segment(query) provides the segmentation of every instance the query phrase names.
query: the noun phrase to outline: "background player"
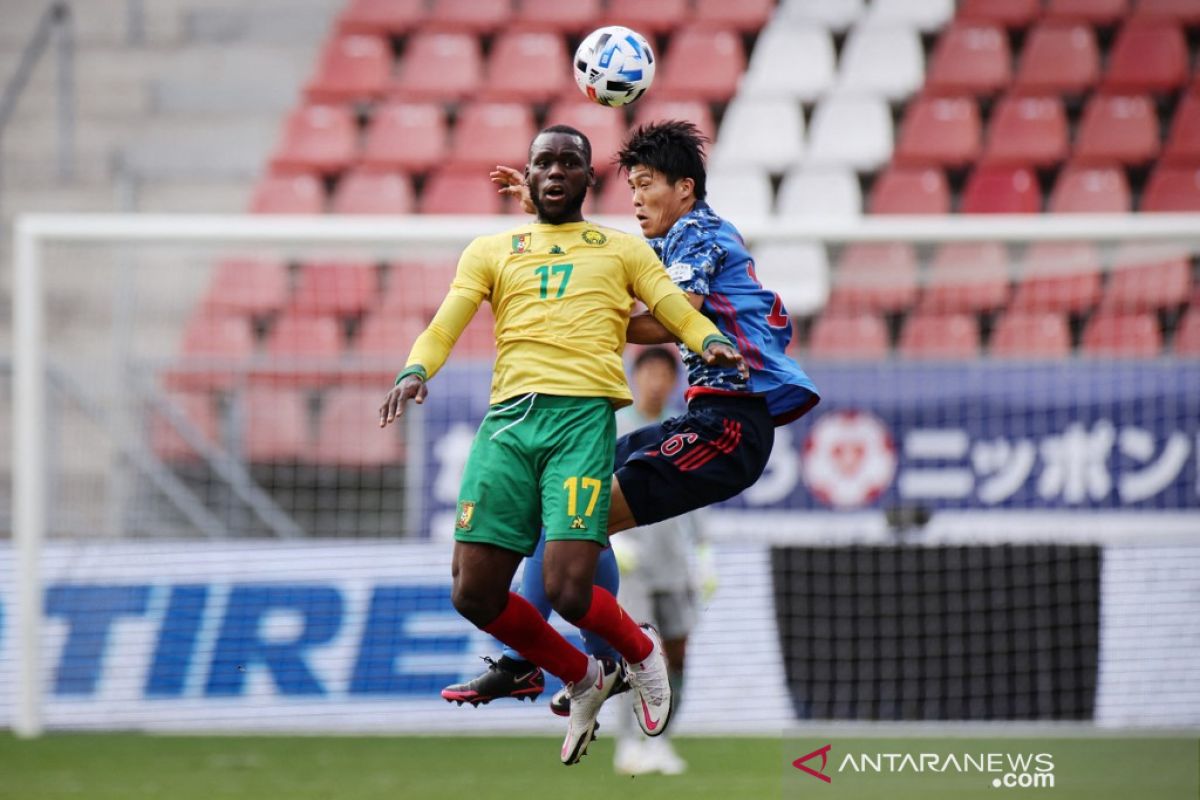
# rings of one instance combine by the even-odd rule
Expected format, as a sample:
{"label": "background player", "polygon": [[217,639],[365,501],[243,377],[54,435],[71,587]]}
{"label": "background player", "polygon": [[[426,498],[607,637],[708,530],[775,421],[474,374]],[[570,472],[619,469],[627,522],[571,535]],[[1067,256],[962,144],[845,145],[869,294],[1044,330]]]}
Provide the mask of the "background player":
{"label": "background player", "polygon": [[619,356],[633,297],[641,299],[673,334],[703,353],[704,361],[742,368],[742,357],[704,316],[695,312],[663,273],[655,253],[629,236],[585,223],[580,208],[593,179],[590,144],[580,131],[557,125],[541,132],[532,142],[526,178],[538,221],[499,235],[479,237],[464,250],[451,289],[428,328],[415,341],[407,363],[380,409],[381,428],[401,417],[408,399],[423,403],[428,386],[484,298],[492,304],[496,317],[497,357],[494,368],[490,410],[477,433],[463,478],[455,536],[452,601],[460,614],[571,686],[572,709],[560,758],[567,764],[577,763],[592,737],[599,708],[612,690],[618,666],[581,653],[564,640],[529,603],[508,589],[518,563],[534,551],[539,525],[546,526],[545,583],[547,598],[562,617],[608,641],[624,658],[651,732],[661,733],[669,721],[671,701],[661,643],[653,629],[641,630],[607,591],[592,584],[598,557],[607,543],[608,479],[613,467],[614,408],[631,400]]}

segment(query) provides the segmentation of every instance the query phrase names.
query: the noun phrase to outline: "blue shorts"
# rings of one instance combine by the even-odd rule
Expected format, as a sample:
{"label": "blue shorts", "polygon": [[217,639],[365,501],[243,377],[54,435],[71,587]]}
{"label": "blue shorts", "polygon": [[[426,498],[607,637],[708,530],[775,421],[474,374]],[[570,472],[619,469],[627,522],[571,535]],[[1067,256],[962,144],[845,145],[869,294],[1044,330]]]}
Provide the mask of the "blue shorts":
{"label": "blue shorts", "polygon": [[618,439],[616,450],[616,475],[625,499],[638,525],[647,525],[731,498],[755,483],[765,469],[774,441],[774,423],[765,399],[755,396],[700,395],[692,399],[685,414],[638,429]]}

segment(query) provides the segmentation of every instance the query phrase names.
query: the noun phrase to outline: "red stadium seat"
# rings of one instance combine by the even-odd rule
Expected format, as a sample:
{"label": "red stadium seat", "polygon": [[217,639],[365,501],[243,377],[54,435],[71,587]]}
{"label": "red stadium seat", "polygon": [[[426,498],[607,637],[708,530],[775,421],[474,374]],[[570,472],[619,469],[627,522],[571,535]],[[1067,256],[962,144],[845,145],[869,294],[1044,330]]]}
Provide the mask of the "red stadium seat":
{"label": "red stadium seat", "polygon": [[293,111],[286,120],[282,143],[271,160],[272,170],[278,172],[310,172],[329,174],[344,170],[355,159],[358,143],[358,133],[354,119],[347,107],[328,105],[308,105]]}
{"label": "red stadium seat", "polygon": [[697,99],[710,102],[726,102],[734,95],[740,77],[746,70],[746,58],[741,39],[735,32],[694,26],[683,29],[672,36],[669,55],[660,65],[655,90],[661,94],[676,98]]}
{"label": "red stadium seat", "polygon": [[512,25],[519,30],[547,30],[570,35],[581,34],[596,27],[601,14],[601,0],[574,0],[570,3],[559,0],[517,0],[517,13]]}
{"label": "red stadium seat", "polygon": [[289,291],[289,278],[286,265],[282,261],[259,258],[230,258],[219,263],[210,282],[203,306],[206,312],[215,315],[242,315],[254,317],[264,317],[281,309],[286,302]]}
{"label": "red stadium seat", "polygon": [[256,350],[250,319],[240,316],[201,313],[190,320],[183,332],[181,354],[190,359],[198,359],[203,363],[170,372],[167,381],[169,386],[178,389],[230,389],[238,383],[237,367],[248,362]]}
{"label": "red stadium seat", "polygon": [[382,172],[360,169],[349,172],[340,179],[332,198],[331,211],[337,214],[395,215],[412,213],[415,206],[413,189],[407,176],[398,172]]}
{"label": "red stadium seat", "polygon": [[397,430],[380,430],[378,419],[380,396],[378,389],[362,387],[343,387],[329,390],[323,398],[317,424],[317,436],[312,456],[316,463],[338,466],[368,468],[378,468],[401,461],[403,453],[400,436]]}
{"label": "red stadium seat", "polygon": [[912,359],[964,360],[977,358],[980,350],[980,335],[976,318],[965,314],[943,315],[927,315],[918,313],[909,317],[901,332],[897,351],[902,357]]}
{"label": "red stadium seat", "polygon": [[396,97],[408,100],[426,100],[440,102],[460,100],[474,93],[483,82],[483,56],[478,38],[470,33],[435,31],[421,31],[412,36],[401,59],[398,77],[391,90]]}
{"label": "red stadium seat", "polygon": [[1094,316],[1085,327],[1082,339],[1082,352],[1088,356],[1110,358],[1154,358],[1160,355],[1162,348],[1162,336],[1157,320],[1150,313],[1130,314],[1101,313]]}
{"label": "red stadium seat", "polygon": [[499,34],[492,47],[486,73],[491,77],[480,94],[483,99],[544,103],[573,86],[572,74],[563,66],[570,63],[570,58],[562,35],[554,32],[517,30]]}
{"label": "red stadium seat", "polygon": [[266,339],[266,352],[272,362],[254,370],[251,377],[254,382],[291,386],[304,385],[309,386],[328,385],[338,381],[338,360],[343,351],[341,326],[337,319],[327,316],[308,316],[303,314],[286,312],[275,321]]}
{"label": "red stadium seat", "polygon": [[392,265],[388,279],[388,287],[383,296],[379,311],[387,316],[413,316],[428,321],[446,296],[456,272],[456,262],[435,260],[426,262],[405,262]]}
{"label": "red stadium seat", "polygon": [[391,102],[376,107],[365,137],[361,162],[372,167],[395,168],[410,172],[423,172],[440,164],[448,154],[448,137],[445,113],[441,105],[431,103],[425,104],[399,103]]}
{"label": "red stadium seat", "polygon": [[1107,71],[1102,85],[1108,91],[1122,93],[1164,93],[1183,86],[1187,79],[1188,54],[1186,41],[1182,29],[1171,23],[1143,22],[1135,20],[1123,26],[1110,51]]}
{"label": "red stadium seat", "polygon": [[1174,114],[1163,156],[1165,162],[1180,164],[1200,164],[1200,93],[1194,89],[1183,94]]}
{"label": "red stadium seat", "polygon": [[1191,290],[1191,269],[1187,251],[1172,245],[1159,245],[1131,243],[1120,246],[1115,254],[1112,274],[1102,302],[1104,308],[1138,312],[1177,308],[1187,303]]}
{"label": "red stadium seat", "polygon": [[654,121],[675,120],[689,121],[697,126],[701,133],[711,141],[715,140],[717,130],[710,106],[705,102],[697,100],[671,100],[650,97],[641,99],[634,107],[634,126],[641,125]]}
{"label": "red stadium seat", "polygon": [[1030,32],[1020,58],[1020,64],[1014,83],[1014,90],[1028,94],[1079,94],[1091,89],[1100,78],[1100,55],[1093,29],[1089,25],[1051,22],[1039,25]]}
{"label": "red stadium seat", "polygon": [[1099,302],[1101,293],[1101,276],[1099,255],[1094,244],[1082,242],[1038,242],[1031,245],[1025,257],[1021,278],[1017,284],[1010,306],[1014,311],[1029,312],[1061,312],[1079,314],[1091,309]]}
{"label": "red stadium seat", "polygon": [[879,175],[871,189],[868,204],[869,213],[878,214],[946,214],[950,212],[950,194],[945,175],[938,169],[912,169],[889,167]]}
{"label": "red stadium seat", "polygon": [[287,175],[268,175],[258,181],[249,207],[253,213],[274,214],[320,214],[324,212],[325,202],[324,191],[320,182],[313,174],[291,174]]}
{"label": "red stadium seat", "polygon": [[1193,306],[1182,316],[1174,338],[1174,353],[1178,356],[1194,358],[1200,358],[1200,306]]}
{"label": "red stadium seat", "polygon": [[485,302],[480,307],[476,314],[456,343],[454,349],[455,356],[468,359],[494,359],[496,352],[496,343],[494,329],[495,322],[491,306]]}
{"label": "red stadium seat", "polygon": [[990,95],[1003,88],[1011,81],[1011,55],[1005,31],[998,26],[972,23],[954,23],[943,31],[934,49],[927,76],[926,88],[935,93]]}
{"label": "red stadium seat", "polygon": [[419,25],[426,16],[426,0],[350,0],[348,5],[338,18],[338,27],[340,31],[348,33],[382,34],[395,36],[405,34]]}
{"label": "red stadium seat", "polygon": [[974,170],[968,179],[963,195],[961,211],[965,213],[1014,213],[1033,214],[1041,211],[1041,200],[1036,178],[1030,169],[1022,167],[982,166]]}
{"label": "red stadium seat", "polygon": [[616,165],[613,160],[621,145],[626,129],[623,117],[610,109],[587,100],[581,95],[577,98],[564,99],[551,107],[546,116],[546,125],[565,124],[585,132],[590,141],[593,155],[592,162],[597,175],[605,175],[613,171]]}
{"label": "red stadium seat", "polygon": [[512,15],[512,7],[511,0],[433,0],[427,27],[453,31],[466,31],[476,34],[487,34],[508,24]]}
{"label": "red stadium seat", "polygon": [[403,361],[416,339],[425,329],[431,314],[425,316],[407,315],[394,309],[381,308],[365,317],[350,354],[357,357],[355,365],[344,370],[344,382],[375,387],[389,384],[394,378],[398,370],[397,365]]}
{"label": "red stadium seat", "polygon": [[1056,97],[1040,97],[1008,96],[1001,100],[993,112],[989,126],[987,143],[983,158],[987,163],[1031,165],[1037,167],[1053,166],[1062,161],[1068,153],[1067,119],[1061,100]]}
{"label": "red stadium seat", "polygon": [[958,8],[957,19],[1001,25],[1007,28],[1018,29],[1026,27],[1040,16],[1040,0],[965,0]]}
{"label": "red stadium seat", "polygon": [[487,177],[486,170],[481,172],[479,167],[457,167],[451,166],[432,173],[426,182],[419,204],[420,214],[470,214],[493,215],[502,213],[504,206],[503,198],[498,194],[496,188]]}
{"label": "red stadium seat", "polygon": [[251,463],[293,462],[301,460],[309,451],[310,429],[306,395],[297,389],[254,386],[239,395],[242,442],[242,455]]}
{"label": "red stadium seat", "polygon": [[305,93],[309,100],[316,102],[331,103],[368,101],[383,95],[390,81],[393,63],[393,54],[389,45],[382,36],[354,34],[340,36],[327,43],[321,55],[316,75],[306,86]]}
{"label": "red stadium seat", "polygon": [[1009,258],[1003,245],[993,242],[975,243],[947,243],[940,247],[933,259],[928,284],[922,296],[919,307],[923,313],[948,314],[963,312],[970,313],[992,311],[1004,306],[1008,300]]}
{"label": "red stadium seat", "polygon": [[604,16],[605,24],[617,24],[632,28],[646,35],[657,35],[673,32],[688,21],[690,10],[688,0],[657,0],[653,3],[642,0],[609,0],[607,10]]}
{"label": "red stadium seat", "polygon": [[855,243],[847,246],[840,255],[826,309],[852,313],[867,311],[874,312],[899,312],[911,307],[917,298],[918,276],[917,258],[912,245],[905,243]]}
{"label": "red stadium seat", "polygon": [[1142,198],[1141,210],[1151,212],[1191,212],[1200,211],[1200,166],[1181,166],[1159,165],[1151,175]]}
{"label": "red stadium seat", "polygon": [[1112,96],[1094,95],[1087,104],[1080,124],[1075,155],[1078,160],[1099,164],[1141,164],[1154,158],[1159,151],[1158,117],[1150,96]]}
{"label": "red stadium seat", "polygon": [[991,338],[990,355],[999,358],[1064,358],[1069,356],[1071,351],[1071,339],[1068,321],[1064,315],[1050,312],[1028,314],[1015,311],[1010,311],[999,318]]}
{"label": "red stadium seat", "polygon": [[815,359],[848,360],[877,360],[886,358],[889,348],[887,327],[881,316],[870,314],[845,315],[827,312],[817,319],[813,326],[809,344],[809,355]]}
{"label": "red stadium seat", "polygon": [[727,0],[695,0],[695,9],[693,19],[698,22],[726,28],[731,28],[740,32],[757,32],[765,26],[775,9],[775,0],[741,0],[732,3]]}
{"label": "red stadium seat", "polygon": [[1095,26],[1108,26],[1121,19],[1127,14],[1129,0],[1049,0],[1045,13],[1048,19],[1065,21],[1082,22]]}
{"label": "red stadium seat", "polygon": [[1131,192],[1124,171],[1116,167],[1090,167],[1082,165],[1069,165],[1061,171],[1051,194],[1048,211],[1052,213],[1127,213],[1132,210]]}
{"label": "red stadium seat", "polygon": [[970,97],[921,97],[908,104],[904,116],[899,140],[893,163],[917,166],[929,165],[954,167],[970,163],[977,159],[981,151],[981,122],[976,102]]}
{"label": "red stadium seat", "polygon": [[308,316],[330,316],[351,317],[361,315],[378,296],[377,270],[374,264],[367,262],[320,262],[306,264],[301,267],[296,290],[289,308],[289,314]]}
{"label": "red stadium seat", "polygon": [[[219,423],[212,395],[205,392],[168,392],[164,399],[206,442],[215,443],[219,440]],[[149,438],[151,449],[158,458],[170,463],[189,462],[199,460],[200,455],[172,423],[172,418],[154,406],[149,419]]]}
{"label": "red stadium seat", "polygon": [[532,111],[529,105],[514,103],[474,102],[461,107],[452,140],[450,161],[456,165],[481,170],[481,175],[486,179],[486,171],[499,163],[523,167],[526,161],[531,141],[536,133]]}
{"label": "red stadium seat", "polygon": [[630,189],[624,176],[613,173],[603,182],[596,207],[596,213],[604,215],[631,217],[634,211]]}
{"label": "red stadium seat", "polygon": [[1146,19],[1158,21],[1168,21],[1187,26],[1194,26],[1200,24],[1200,4],[1193,0],[1137,0],[1134,11],[1134,18],[1139,19]]}

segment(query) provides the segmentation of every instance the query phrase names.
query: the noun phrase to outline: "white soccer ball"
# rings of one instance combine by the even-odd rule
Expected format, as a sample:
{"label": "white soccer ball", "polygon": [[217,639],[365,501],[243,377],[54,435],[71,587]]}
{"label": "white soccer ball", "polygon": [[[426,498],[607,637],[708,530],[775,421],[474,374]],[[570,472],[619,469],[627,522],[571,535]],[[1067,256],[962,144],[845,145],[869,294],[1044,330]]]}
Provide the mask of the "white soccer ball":
{"label": "white soccer ball", "polygon": [[576,52],[574,60],[574,74],[578,86],[589,99],[601,104],[615,107],[629,104],[640,98],[650,86],[654,77],[656,64],[653,52],[645,38],[635,31],[621,26],[606,26],[593,31],[582,42]]}

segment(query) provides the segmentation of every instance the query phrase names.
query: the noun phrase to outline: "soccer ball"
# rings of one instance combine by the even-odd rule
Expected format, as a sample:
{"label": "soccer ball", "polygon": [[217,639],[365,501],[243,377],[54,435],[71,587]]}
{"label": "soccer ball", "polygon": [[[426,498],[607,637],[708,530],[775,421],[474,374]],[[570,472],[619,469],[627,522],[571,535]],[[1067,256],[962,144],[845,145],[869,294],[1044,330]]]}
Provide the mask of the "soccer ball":
{"label": "soccer ball", "polygon": [[645,38],[633,30],[620,26],[606,26],[593,31],[582,42],[576,52],[574,60],[575,81],[588,98],[600,104],[617,107],[630,104],[642,96],[652,83],[655,72],[655,59],[651,48]]}

